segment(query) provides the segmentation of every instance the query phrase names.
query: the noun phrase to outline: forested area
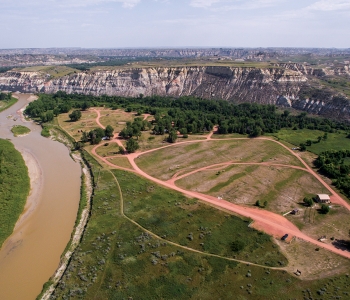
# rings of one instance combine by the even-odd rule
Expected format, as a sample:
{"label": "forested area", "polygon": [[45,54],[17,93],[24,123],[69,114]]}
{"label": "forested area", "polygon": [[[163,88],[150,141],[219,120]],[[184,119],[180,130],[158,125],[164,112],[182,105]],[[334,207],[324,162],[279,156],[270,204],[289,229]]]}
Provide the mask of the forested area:
{"label": "forested area", "polygon": [[350,164],[345,162],[350,158],[350,150],[335,151],[329,150],[331,151],[326,151],[321,153],[315,161],[315,166],[319,168],[319,171],[325,175],[333,180],[333,184],[338,188],[346,195],[350,198],[350,179],[349,175],[350,171]]}
{"label": "forested area", "polygon": [[50,121],[55,116],[61,113],[66,113],[73,109],[86,109],[92,106],[101,106],[105,105],[114,109],[121,108],[127,111],[136,111],[140,113],[149,113],[155,116],[154,129],[154,134],[162,134],[176,128],[181,134],[199,133],[211,130],[214,124],[219,124],[218,134],[234,133],[245,134],[253,137],[269,133],[274,133],[283,128],[321,130],[325,132],[333,132],[338,129],[349,130],[349,125],[322,118],[310,117],[304,112],[297,115],[291,115],[288,110],[280,113],[274,105],[263,105],[246,103],[237,105],[221,100],[205,100],[190,96],[175,98],[157,96],[145,97],[141,94],[138,98],[132,98],[113,96],[98,96],[75,94],[67,94],[62,91],[52,95],[41,94],[37,100],[29,104],[25,111],[29,116],[40,119],[44,122]]}

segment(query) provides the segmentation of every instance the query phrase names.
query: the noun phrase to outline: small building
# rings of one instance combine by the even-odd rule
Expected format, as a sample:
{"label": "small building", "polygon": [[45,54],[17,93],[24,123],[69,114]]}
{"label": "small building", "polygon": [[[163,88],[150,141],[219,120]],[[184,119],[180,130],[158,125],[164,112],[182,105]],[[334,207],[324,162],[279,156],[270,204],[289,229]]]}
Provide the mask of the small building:
{"label": "small building", "polygon": [[296,208],[292,210],[291,213],[292,214],[294,215],[299,214],[299,210],[300,209]]}
{"label": "small building", "polygon": [[330,199],[329,195],[325,194],[317,194],[317,197],[316,198],[317,202],[322,203],[330,203]]}

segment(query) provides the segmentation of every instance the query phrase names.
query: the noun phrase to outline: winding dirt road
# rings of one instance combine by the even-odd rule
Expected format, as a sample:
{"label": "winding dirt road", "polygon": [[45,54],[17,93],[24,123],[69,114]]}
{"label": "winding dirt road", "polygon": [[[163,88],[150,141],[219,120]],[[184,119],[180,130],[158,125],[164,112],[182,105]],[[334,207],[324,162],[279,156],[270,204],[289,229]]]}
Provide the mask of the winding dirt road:
{"label": "winding dirt road", "polygon": [[[182,175],[174,177],[167,181],[160,180],[151,176],[139,168],[135,161],[141,155],[176,145],[215,140],[221,141],[226,140],[245,140],[248,138],[214,139],[212,137],[214,130],[203,140],[198,140],[181,142],[142,152],[127,154],[129,162],[133,168],[132,170],[117,166],[106,159],[117,156],[106,157],[102,157],[97,154],[96,149],[102,145],[95,146],[92,150],[93,154],[109,166],[122,170],[131,171],[144,177],[160,185],[177,191],[187,196],[196,198],[217,208],[232,212],[254,220],[253,228],[254,227],[278,238],[286,233],[309,242],[318,247],[321,247],[345,257],[350,258],[350,252],[338,249],[331,245],[320,242],[310,237],[303,233],[292,223],[282,216],[268,211],[257,208],[240,206],[211,196],[183,189],[175,185],[176,180],[200,171],[207,170],[214,167],[218,167],[233,164],[254,164],[252,163],[237,163],[232,161],[201,168]],[[262,163],[253,163],[258,165],[288,167],[302,170],[310,173],[332,194],[331,198],[333,203],[339,204],[350,210],[350,204],[340,197],[314,170],[307,165],[301,157],[282,143],[269,138],[259,137],[258,139],[267,140],[278,144],[287,150],[301,162],[305,168],[289,165]],[[96,110],[97,114],[96,122],[100,127],[105,128],[99,121],[100,115],[100,111]],[[115,134],[112,142],[116,142],[118,145],[123,146],[121,142],[118,138],[118,134]]]}

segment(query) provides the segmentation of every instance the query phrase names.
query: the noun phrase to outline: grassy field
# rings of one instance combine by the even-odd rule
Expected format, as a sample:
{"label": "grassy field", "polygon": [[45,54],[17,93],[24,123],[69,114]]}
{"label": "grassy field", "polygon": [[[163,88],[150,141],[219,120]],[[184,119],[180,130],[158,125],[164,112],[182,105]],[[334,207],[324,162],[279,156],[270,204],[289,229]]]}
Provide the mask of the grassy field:
{"label": "grassy field", "polygon": [[27,67],[20,69],[19,70],[19,71],[28,72],[40,72],[45,74],[50,75],[50,79],[62,77],[66,75],[69,75],[73,73],[77,73],[81,71],[76,69],[75,69],[65,66],[33,66],[31,67]]}
{"label": "grassy field", "polygon": [[[106,127],[107,125],[111,125],[114,129],[115,132],[119,132],[126,126],[126,122],[131,122],[137,117],[135,112],[133,113],[128,113],[122,110],[118,109],[119,110],[113,110],[105,109],[101,111],[100,123]],[[143,118],[143,115],[139,117]]]}
{"label": "grassy field", "polygon": [[[316,281],[302,281],[284,271],[279,271],[247,264],[243,264],[190,251],[173,245],[146,232],[121,214],[121,200],[118,188],[110,172],[103,170],[95,171],[97,185],[95,192],[90,220],[86,229],[84,236],[54,294],[55,299],[198,299],[291,299],[316,298],[323,293],[328,296],[342,296],[344,300],[349,290],[349,281],[346,275],[339,276]],[[143,195],[138,189],[152,189],[151,193],[166,197],[175,195],[168,195],[158,187],[150,188],[152,184],[130,173],[118,171],[114,171],[123,192],[125,203],[129,205],[128,211],[137,203],[141,203]],[[171,210],[185,211],[193,209],[186,201],[194,202],[185,198],[179,206],[183,206],[185,210],[173,205]],[[220,224],[233,221],[235,217],[224,217]],[[167,207],[169,198],[159,198],[158,202],[164,202],[163,207]],[[196,210],[192,210],[193,217],[186,217],[194,224]],[[157,212],[149,205],[152,214],[157,218]],[[213,236],[217,235],[212,227]],[[241,226],[239,230],[248,230]],[[206,225],[198,223],[197,227]],[[195,235],[201,234],[197,230]],[[235,227],[239,224],[234,221]],[[242,224],[247,224],[241,219]]]}
{"label": "grassy field", "polygon": [[121,154],[121,156],[107,159],[110,162],[116,165],[117,166],[125,168],[132,169],[132,167],[127,158],[122,156]]}
{"label": "grassy field", "polygon": [[58,124],[69,134],[77,141],[81,140],[82,135],[82,131],[86,131],[88,132],[98,127],[97,122],[96,124],[95,120],[98,114],[93,111],[82,111],[82,116],[80,120],[75,122],[71,122],[69,116],[70,113],[60,114],[58,117]]}
{"label": "grassy field", "polygon": [[[222,256],[241,259],[268,266],[275,266],[286,265],[287,261],[278,251],[269,236],[248,227],[250,220],[245,220],[235,216],[230,215],[207,205],[202,204],[194,199],[189,199],[176,192],[163,188],[155,186],[145,180],[135,175],[132,174],[118,177],[121,185],[126,187],[123,192],[125,214],[149,230],[169,240],[191,248]],[[231,243],[237,241],[243,243],[245,247],[240,251],[232,251],[231,247]]]}
{"label": "grassy field", "polygon": [[119,153],[119,147],[117,143],[113,142],[102,141],[101,144],[102,144],[101,146],[97,148],[96,153],[102,157],[111,156],[115,155]]}
{"label": "grassy field", "polygon": [[26,135],[26,134],[30,133],[30,129],[25,126],[20,125],[16,125],[11,128],[11,131],[15,137],[22,135]]}
{"label": "grassy field", "polygon": [[10,101],[6,101],[2,100],[0,102],[0,112],[4,111],[5,110],[10,107],[18,101],[18,99],[17,99],[13,97],[12,97]]}
{"label": "grassy field", "polygon": [[30,182],[28,174],[28,170],[21,155],[14,147],[12,143],[6,140],[0,139],[0,208],[0,247],[9,235],[12,233],[14,226],[23,210],[30,188]]}
{"label": "grassy field", "polygon": [[202,167],[214,164],[231,161],[242,162],[270,162],[284,164],[289,164],[301,166],[301,163],[285,149],[279,145],[271,141],[252,139],[246,139],[242,140],[220,141],[207,141],[174,146],[170,148],[166,148],[143,155],[136,161],[140,168],[155,177],[165,180],[170,179],[177,172],[186,173]]}
{"label": "grassy field", "polygon": [[176,184],[184,188],[222,198],[233,203],[244,205],[254,205],[258,199],[262,205],[266,200],[267,204],[266,209],[281,214],[300,206],[303,198],[313,196],[318,193],[327,193],[327,191],[315,178],[305,171],[288,168],[274,166],[242,165],[231,165],[220,169],[201,171],[180,179]]}
{"label": "grassy field", "polygon": [[[337,150],[350,149],[350,138],[347,138],[348,133],[340,131],[337,133],[328,133],[328,137],[327,140],[322,140],[318,143],[312,143],[311,146],[307,146],[307,150],[316,154],[318,154],[324,151],[334,149],[332,150]],[[302,143],[304,143],[308,140],[317,141],[317,137],[325,135],[323,131],[316,130],[302,129],[295,130],[287,129],[282,129],[278,132],[273,135],[282,140],[286,141],[294,145],[298,146]]]}
{"label": "grassy field", "polygon": [[181,68],[181,67],[214,66],[230,67],[249,68],[273,68],[275,69],[279,67],[273,67],[270,63],[266,62],[243,62],[228,60],[218,60],[218,58],[211,59],[185,59],[171,60],[149,61],[141,61],[117,67],[113,66],[97,66],[90,69],[91,71],[104,70],[126,69],[135,68],[154,68],[175,67]]}

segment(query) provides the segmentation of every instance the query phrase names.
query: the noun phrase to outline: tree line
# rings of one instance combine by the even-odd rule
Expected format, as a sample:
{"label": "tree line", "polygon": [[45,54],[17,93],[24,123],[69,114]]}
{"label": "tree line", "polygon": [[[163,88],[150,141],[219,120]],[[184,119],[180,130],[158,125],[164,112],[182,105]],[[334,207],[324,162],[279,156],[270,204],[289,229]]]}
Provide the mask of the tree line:
{"label": "tree line", "polygon": [[321,153],[317,158],[314,163],[321,173],[332,179],[333,179],[333,184],[340,190],[348,197],[350,197],[350,176],[349,178],[350,170],[350,164],[345,162],[350,158],[350,150],[342,150],[338,151],[330,150]]}
{"label": "tree line", "polygon": [[323,118],[310,117],[304,112],[293,116],[289,111],[279,112],[275,105],[265,105],[244,103],[238,105],[222,100],[205,100],[190,96],[176,98],[157,96],[143,97],[142,93],[139,97],[100,96],[69,94],[60,91],[52,95],[41,94],[38,100],[30,103],[24,112],[30,116],[39,119],[45,122],[61,113],[66,113],[73,109],[83,110],[93,106],[101,106],[105,105],[113,109],[121,108],[127,111],[136,111],[140,114],[149,113],[155,116],[155,125],[153,130],[155,134],[162,134],[169,131],[173,128],[177,130],[182,134],[199,133],[211,130],[214,124],[219,124],[218,134],[236,133],[247,134],[253,137],[269,133],[277,133],[281,128],[300,129],[307,128],[313,130],[320,130],[326,132],[333,132],[337,130],[350,130],[349,125],[339,122]]}

